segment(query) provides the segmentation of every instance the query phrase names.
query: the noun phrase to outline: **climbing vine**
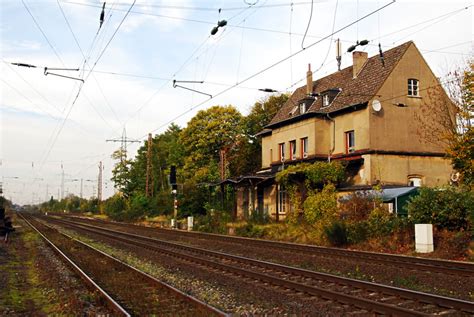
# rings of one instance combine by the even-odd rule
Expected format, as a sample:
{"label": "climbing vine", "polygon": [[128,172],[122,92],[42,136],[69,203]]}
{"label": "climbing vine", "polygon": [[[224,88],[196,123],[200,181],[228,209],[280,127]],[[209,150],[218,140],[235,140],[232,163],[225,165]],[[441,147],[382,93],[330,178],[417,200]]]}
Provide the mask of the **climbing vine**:
{"label": "climbing vine", "polygon": [[308,189],[321,188],[326,184],[332,183],[333,184],[338,184],[344,179],[344,166],[338,161],[328,163],[326,162],[316,162],[311,164],[307,163],[303,163],[290,166],[276,174],[276,180],[280,185],[288,186],[292,183],[304,181]]}

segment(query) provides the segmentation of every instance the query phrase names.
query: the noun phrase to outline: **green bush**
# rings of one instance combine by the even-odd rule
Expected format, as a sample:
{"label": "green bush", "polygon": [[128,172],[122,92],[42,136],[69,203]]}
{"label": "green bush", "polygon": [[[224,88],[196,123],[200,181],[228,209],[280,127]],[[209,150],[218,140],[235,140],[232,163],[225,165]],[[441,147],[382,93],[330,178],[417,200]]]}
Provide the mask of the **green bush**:
{"label": "green bush", "polygon": [[260,212],[256,210],[254,210],[249,217],[249,222],[255,224],[266,224],[270,222],[270,218],[267,212]]}
{"label": "green bush", "polygon": [[257,225],[253,223],[249,222],[244,226],[236,227],[235,231],[238,236],[241,236],[255,238],[262,238],[265,234],[265,230],[263,226]]}
{"label": "green bush", "polygon": [[430,223],[434,225],[439,229],[445,229],[455,231],[462,229],[468,230],[470,227],[470,220],[474,211],[474,193],[468,190],[461,188],[456,188],[451,186],[443,188],[421,188],[418,196],[412,198],[408,205],[408,215],[413,223]]}
{"label": "green bush", "polygon": [[129,209],[125,212],[123,220],[130,221],[137,220],[143,218],[147,215],[150,208],[149,207],[149,202],[146,196],[142,194],[137,194],[133,196],[132,196],[130,200],[130,204]]}
{"label": "green bush", "polygon": [[334,246],[338,247],[346,245],[348,242],[348,232],[345,223],[340,221],[337,221],[332,223],[328,226],[324,227],[324,232],[331,245]]}
{"label": "green bush", "polygon": [[353,244],[359,243],[367,240],[369,236],[369,233],[367,221],[359,221],[361,222],[356,222],[348,224],[347,227],[347,237],[348,243]]}
{"label": "green bush", "polygon": [[314,224],[321,221],[325,222],[325,221],[329,222],[336,218],[337,210],[337,197],[335,188],[333,184],[328,184],[324,186],[321,192],[311,192],[303,203],[305,220],[310,224]]}
{"label": "green bush", "polygon": [[109,198],[104,202],[105,214],[109,216],[110,218],[118,221],[122,220],[127,208],[127,204],[125,199],[121,195],[117,194],[115,194]]}
{"label": "green bush", "polygon": [[230,213],[225,211],[216,210],[209,208],[210,204],[206,204],[204,208],[208,209],[205,215],[201,215],[195,216],[195,224],[194,229],[198,231],[213,233],[226,234],[227,232],[227,225],[231,220],[232,218]]}

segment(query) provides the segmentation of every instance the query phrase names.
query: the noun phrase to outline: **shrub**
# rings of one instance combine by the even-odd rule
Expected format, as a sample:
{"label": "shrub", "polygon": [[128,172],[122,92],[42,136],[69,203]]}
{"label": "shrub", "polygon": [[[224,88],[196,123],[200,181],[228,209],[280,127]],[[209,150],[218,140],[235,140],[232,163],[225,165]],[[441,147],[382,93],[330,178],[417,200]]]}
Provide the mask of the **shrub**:
{"label": "shrub", "polygon": [[213,233],[226,234],[227,232],[227,225],[231,220],[231,215],[229,212],[211,209],[207,203],[204,208],[208,209],[205,215],[201,215],[195,216],[195,220],[196,218],[194,229],[198,231]]}
{"label": "shrub", "polygon": [[336,193],[335,186],[331,184],[326,184],[321,192],[311,192],[306,199],[303,204],[304,208],[304,216],[306,221],[310,224],[315,224],[316,222],[323,221],[323,222],[330,221],[336,218],[337,210],[337,198]]}
{"label": "shrub", "polygon": [[452,259],[456,260],[460,260],[466,257],[469,248],[469,244],[471,240],[472,235],[468,232],[462,230],[457,232],[447,231],[449,230],[434,230],[434,236],[435,252],[438,257]]}
{"label": "shrub", "polygon": [[238,227],[237,226],[235,231],[237,235],[246,237],[257,238],[262,238],[265,234],[265,230],[263,226],[254,224],[250,222],[243,226]]}
{"label": "shrub", "polygon": [[119,194],[115,194],[106,200],[104,204],[105,212],[105,214],[109,216],[111,219],[118,220],[122,220],[127,208],[126,200],[120,195]]}
{"label": "shrub", "polygon": [[367,220],[371,211],[375,208],[377,201],[374,197],[370,192],[364,191],[356,191],[343,198],[339,200],[340,204],[339,206],[340,214],[341,218],[348,221],[353,222],[357,222]]}
{"label": "shrub", "polygon": [[340,221],[337,221],[332,223],[324,228],[324,232],[327,238],[332,246],[336,246],[338,247],[346,245],[348,241],[348,237],[347,230],[345,223]]}
{"label": "shrub", "polygon": [[392,215],[387,211],[383,209],[378,207],[371,211],[367,222],[368,226],[368,232],[371,237],[375,237],[384,236],[390,234],[393,230],[396,219],[396,217]]}
{"label": "shrub", "polygon": [[445,229],[453,231],[457,231],[461,229],[467,230],[470,226],[470,218],[474,212],[474,195],[471,191],[460,188],[450,187],[441,188],[421,188],[419,195],[412,198],[408,205],[408,210],[409,216],[414,223],[430,223],[434,225],[439,229]]}
{"label": "shrub", "polygon": [[353,244],[359,243],[367,240],[369,236],[369,234],[368,225],[366,221],[359,221],[361,222],[356,222],[348,224],[346,229],[347,231],[347,237],[348,243]]}

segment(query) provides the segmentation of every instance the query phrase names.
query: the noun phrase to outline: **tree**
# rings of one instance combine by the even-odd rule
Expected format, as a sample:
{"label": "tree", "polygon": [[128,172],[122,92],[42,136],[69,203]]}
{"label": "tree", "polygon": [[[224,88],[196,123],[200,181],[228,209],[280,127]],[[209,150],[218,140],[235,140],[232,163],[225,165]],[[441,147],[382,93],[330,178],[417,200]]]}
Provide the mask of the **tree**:
{"label": "tree", "polygon": [[112,177],[111,179],[114,183],[114,187],[127,196],[130,194],[127,191],[127,187],[129,180],[130,165],[131,161],[126,158],[126,151],[122,148],[120,148],[111,155],[112,159],[117,160],[117,162],[112,170]]}
{"label": "tree", "polygon": [[243,136],[239,143],[231,150],[228,156],[230,162],[230,174],[235,176],[244,175],[254,172],[261,167],[261,138],[257,137],[256,134],[262,131],[266,125],[268,125],[272,119],[289,98],[287,94],[281,94],[279,95],[272,95],[255,103],[247,116],[243,118],[242,123]]}
{"label": "tree", "polygon": [[465,67],[464,67],[448,73],[445,83],[446,93],[441,86],[429,87],[427,96],[420,106],[420,113],[415,114],[415,118],[422,123],[419,127],[418,132],[423,141],[440,145],[445,149],[447,156],[451,159],[454,169],[460,173],[460,182],[472,187],[474,180],[473,174],[474,146],[473,136],[474,110],[474,85],[473,81],[474,77],[474,60],[470,60]]}
{"label": "tree", "polygon": [[239,141],[243,134],[241,122],[242,122],[242,116],[237,109],[230,105],[228,106],[215,106],[205,110],[199,111],[190,121],[185,129],[183,129],[180,135],[180,142],[183,146],[184,164],[181,177],[184,177],[184,181],[185,197],[182,199],[181,210],[189,214],[201,214],[206,212],[204,205],[208,202],[209,192],[208,184],[217,182],[220,178],[220,151],[224,149],[233,147],[235,143]]}

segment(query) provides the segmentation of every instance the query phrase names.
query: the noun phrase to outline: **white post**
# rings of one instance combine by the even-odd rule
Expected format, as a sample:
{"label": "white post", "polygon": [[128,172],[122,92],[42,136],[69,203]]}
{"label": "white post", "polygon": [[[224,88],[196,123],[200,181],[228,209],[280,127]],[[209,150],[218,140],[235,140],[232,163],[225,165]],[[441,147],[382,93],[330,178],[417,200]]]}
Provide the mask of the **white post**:
{"label": "white post", "polygon": [[187,219],[187,229],[188,231],[192,231],[193,229],[193,216],[189,216]]}
{"label": "white post", "polygon": [[171,219],[171,228],[174,228],[172,229],[176,228],[175,223],[176,220],[175,219]]}
{"label": "white post", "polygon": [[423,253],[429,253],[434,251],[433,238],[433,229],[432,224],[415,224],[415,234],[416,252]]}

